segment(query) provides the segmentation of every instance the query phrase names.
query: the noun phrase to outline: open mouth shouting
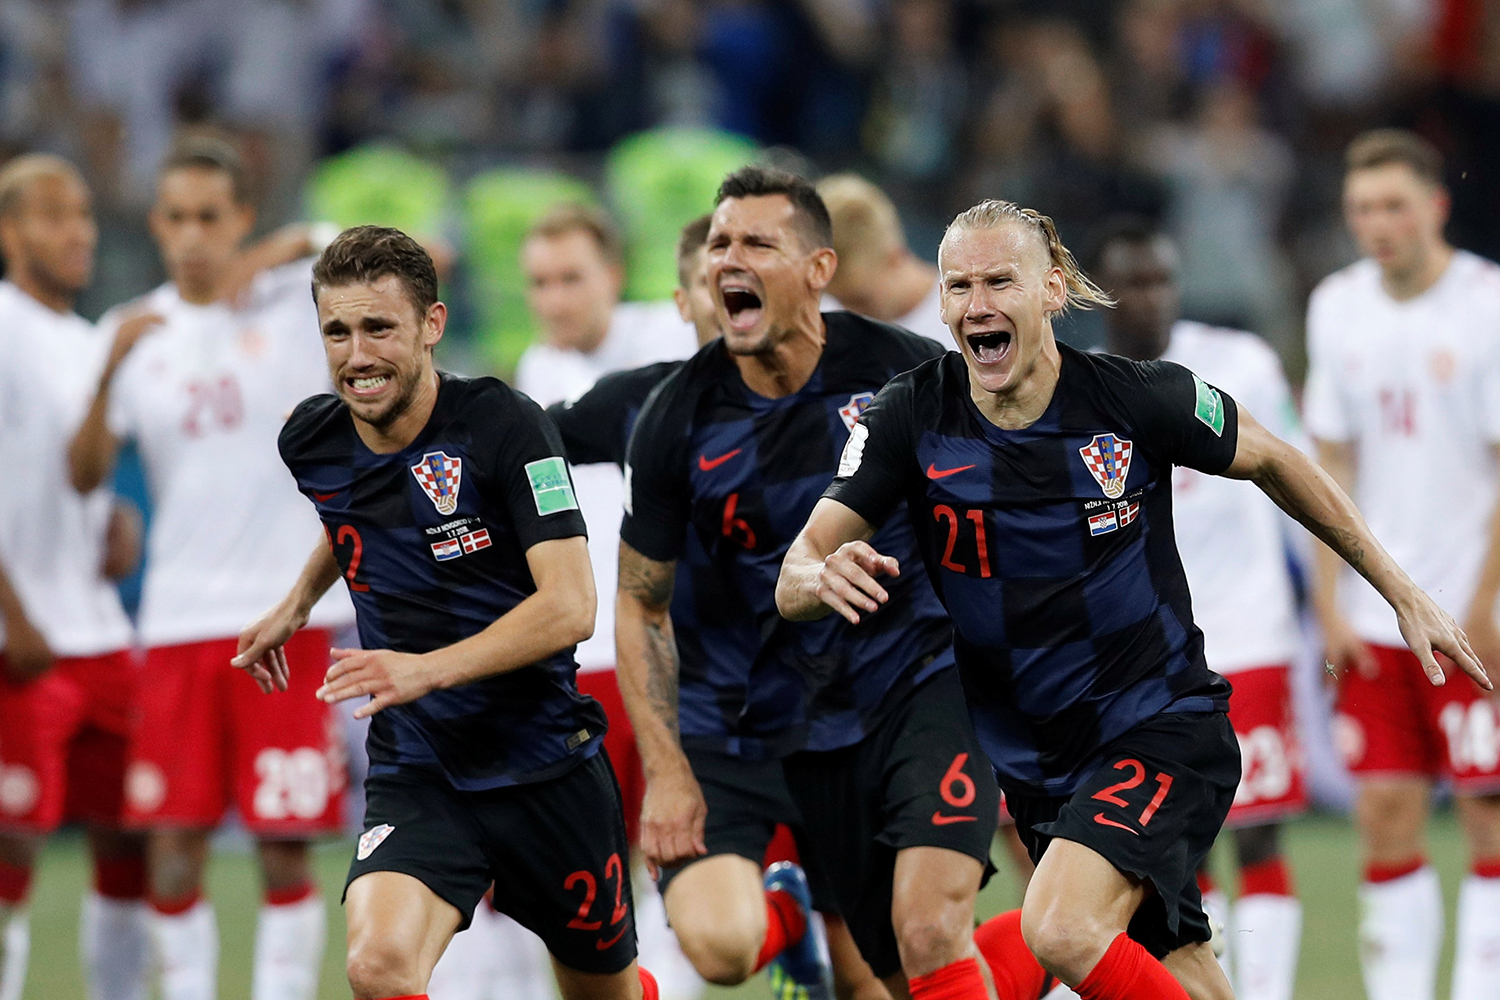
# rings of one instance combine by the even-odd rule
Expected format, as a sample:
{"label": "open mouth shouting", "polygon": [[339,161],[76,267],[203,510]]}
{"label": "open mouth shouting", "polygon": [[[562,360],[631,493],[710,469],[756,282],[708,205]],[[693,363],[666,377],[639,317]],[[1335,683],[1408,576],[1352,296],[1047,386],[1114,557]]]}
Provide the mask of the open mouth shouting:
{"label": "open mouth shouting", "polygon": [[966,339],[975,360],[984,365],[998,364],[1008,356],[1012,343],[1012,334],[1008,331],[991,331],[965,335]]}
{"label": "open mouth shouting", "polygon": [[759,322],[763,314],[763,301],[759,292],[747,283],[737,279],[728,279],[720,283],[720,291],[731,330],[741,332],[753,329]]}

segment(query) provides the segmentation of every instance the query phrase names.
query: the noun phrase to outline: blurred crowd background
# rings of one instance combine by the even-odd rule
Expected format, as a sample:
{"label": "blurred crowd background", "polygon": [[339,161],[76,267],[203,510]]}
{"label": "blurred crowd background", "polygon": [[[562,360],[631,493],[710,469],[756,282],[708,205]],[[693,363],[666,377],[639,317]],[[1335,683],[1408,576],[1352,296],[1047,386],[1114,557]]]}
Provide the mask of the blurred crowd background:
{"label": "blurred crowd background", "polygon": [[[1500,4],[1483,0],[6,0],[0,3],[0,153],[53,150],[81,164],[95,189],[104,230],[98,278],[82,306],[87,315],[148,289],[162,277],[143,219],[157,162],[177,134],[204,129],[233,137],[252,166],[262,230],[296,217],[401,224],[444,251],[460,357],[503,373],[530,336],[513,256],[526,222],[557,198],[596,197],[616,212],[631,244],[629,296],[653,299],[670,288],[670,236],[680,222],[705,209],[719,175],[747,159],[767,159],[812,175],[855,169],[885,187],[900,206],[913,249],[928,255],[950,216],[983,196],[1011,198],[1055,216],[1066,242],[1082,249],[1100,218],[1123,209],[1162,218],[1183,246],[1188,315],[1259,331],[1281,352],[1294,379],[1302,372],[1301,325],[1307,291],[1354,255],[1338,214],[1342,148],[1357,131],[1380,124],[1413,127],[1446,152],[1454,198],[1453,241],[1500,258]],[[1069,336],[1089,340],[1087,320]]]}

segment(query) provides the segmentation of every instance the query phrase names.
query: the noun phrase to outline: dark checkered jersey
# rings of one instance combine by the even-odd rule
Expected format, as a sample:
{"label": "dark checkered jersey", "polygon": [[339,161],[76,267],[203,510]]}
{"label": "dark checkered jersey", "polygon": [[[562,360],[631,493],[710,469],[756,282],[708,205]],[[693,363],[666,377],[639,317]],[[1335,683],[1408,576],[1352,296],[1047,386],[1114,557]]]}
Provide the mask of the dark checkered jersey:
{"label": "dark checkered jersey", "polygon": [[[475,635],[536,591],[525,554],[535,543],[586,534],[555,427],[533,401],[494,378],[466,379],[443,374],[433,414],[416,440],[397,454],[376,454],[362,444],[346,406],[334,395],[315,396],[298,405],[280,435],[280,452],[301,490],[317,507],[355,606],[362,647],[423,654]],[[480,790],[539,781],[562,774],[597,750],[606,724],[600,706],[575,688],[571,647],[529,666],[424,696],[414,702],[385,709],[373,717],[368,739],[372,774],[417,767],[438,772],[456,789]]]}
{"label": "dark checkered jersey", "polygon": [[[748,389],[721,340],[709,344],[660,385],[645,404],[631,436],[626,474],[628,503],[621,539],[649,559],[679,562],[672,617],[680,657],[679,718],[683,743],[749,757],[798,749],[826,750],[854,744],[871,731],[903,692],[952,665],[951,625],[926,580],[916,573],[893,582],[890,604],[855,627],[833,616],[816,623],[791,623],[778,616],[773,595],[783,557],[834,474],[843,447],[864,408],[888,379],[942,353],[934,342],[852,313],[824,313],[827,337],[822,357],[807,384],[786,398],[766,399]],[[916,540],[905,519],[897,519],[877,538],[891,553],[916,558]]]}
{"label": "dark checkered jersey", "polygon": [[623,467],[626,460],[626,449],[631,430],[646,400],[657,385],[686,362],[680,361],[664,361],[634,369],[610,373],[600,378],[590,389],[574,400],[557,403],[547,408],[547,413],[556,422],[570,464],[583,465],[607,463]]}
{"label": "dark checkered jersey", "polygon": [[1226,709],[1229,685],[1207,668],[1173,534],[1170,469],[1176,464],[1217,475],[1234,460],[1238,411],[1232,399],[1177,364],[1086,354],[1061,345],[1060,379],[1045,414],[1023,430],[1003,430],[982,417],[971,398],[966,366],[958,353],[926,364],[890,383],[866,410],[840,461],[839,476],[826,493],[876,525],[885,525],[904,502],[930,578],[954,621],[956,657],[977,732],[1005,786],[1021,794],[1070,795],[1105,744],[1156,714]]}

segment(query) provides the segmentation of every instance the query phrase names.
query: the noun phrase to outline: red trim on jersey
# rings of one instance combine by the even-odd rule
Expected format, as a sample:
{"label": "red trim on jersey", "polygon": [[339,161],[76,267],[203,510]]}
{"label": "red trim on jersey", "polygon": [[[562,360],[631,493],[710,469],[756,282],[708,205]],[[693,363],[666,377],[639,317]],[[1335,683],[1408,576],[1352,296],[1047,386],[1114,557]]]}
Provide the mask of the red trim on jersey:
{"label": "red trim on jersey", "polygon": [[1420,855],[1415,858],[1401,863],[1384,865],[1368,864],[1365,869],[1364,876],[1364,881],[1372,884],[1381,884],[1405,877],[1414,873],[1426,865],[1426,858]]}

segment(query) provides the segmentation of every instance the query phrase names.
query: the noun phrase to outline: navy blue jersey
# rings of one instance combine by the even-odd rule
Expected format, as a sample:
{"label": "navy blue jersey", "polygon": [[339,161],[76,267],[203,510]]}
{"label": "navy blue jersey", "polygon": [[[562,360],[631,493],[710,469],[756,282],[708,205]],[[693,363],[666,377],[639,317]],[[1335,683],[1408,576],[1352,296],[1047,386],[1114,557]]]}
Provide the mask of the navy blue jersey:
{"label": "navy blue jersey", "polygon": [[634,369],[610,373],[600,378],[590,389],[574,400],[556,403],[547,408],[547,412],[557,425],[570,463],[574,465],[613,464],[623,469],[630,432],[646,400],[657,385],[683,365],[684,361],[664,361]]}
{"label": "navy blue jersey", "polygon": [[[399,453],[375,454],[360,441],[347,407],[334,395],[313,396],[297,407],[280,435],[280,451],[301,489],[316,505],[354,601],[362,646],[419,654],[444,647],[480,632],[536,591],[525,552],[541,541],[586,535],[555,427],[533,401],[494,378],[467,379],[444,375],[431,419],[413,442]],[[411,703],[387,708],[373,716],[368,741],[372,774],[410,767],[436,770],[460,790],[482,790],[554,778],[596,751],[606,726],[602,709],[575,688],[571,647],[526,667],[426,695]]]}
{"label": "navy blue jersey", "polygon": [[[933,342],[852,313],[825,313],[827,340],[820,362],[805,387],[783,399],[766,399],[748,389],[721,341],[709,344],[660,385],[647,402],[631,436],[627,468],[628,504],[621,539],[651,560],[679,562],[671,614],[680,658],[679,717],[683,744],[749,756],[800,748],[823,750],[854,744],[875,727],[899,694],[952,664],[951,624],[921,573],[891,582],[892,601],[857,627],[835,617],[812,623],[785,622],[775,609],[774,590],[785,553],[833,476],[841,448],[863,409],[888,379],[942,352]],[[888,552],[916,558],[916,539],[903,520],[893,523],[878,539]]]}
{"label": "navy blue jersey", "polygon": [[841,460],[840,476],[826,493],[878,526],[905,503],[930,577],[954,620],[956,654],[977,732],[1003,783],[1020,794],[1071,795],[1104,745],[1157,713],[1225,709],[1230,686],[1206,666],[1173,533],[1170,469],[1178,464],[1216,475],[1232,463],[1237,442],[1237,410],[1233,400],[1178,365],[1082,353],[1061,345],[1062,369],[1052,400],[1039,420],[1022,430],[1003,430],[982,417],[971,398],[966,365],[956,353],[893,380],[866,411]]}

